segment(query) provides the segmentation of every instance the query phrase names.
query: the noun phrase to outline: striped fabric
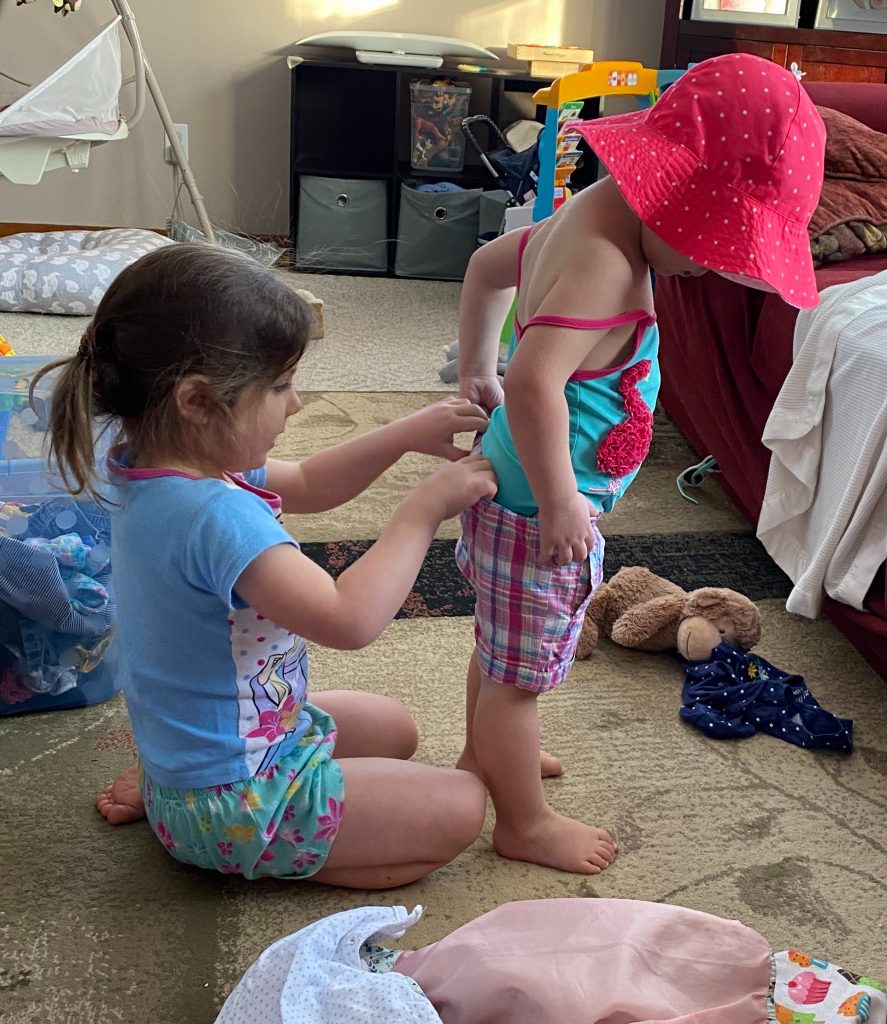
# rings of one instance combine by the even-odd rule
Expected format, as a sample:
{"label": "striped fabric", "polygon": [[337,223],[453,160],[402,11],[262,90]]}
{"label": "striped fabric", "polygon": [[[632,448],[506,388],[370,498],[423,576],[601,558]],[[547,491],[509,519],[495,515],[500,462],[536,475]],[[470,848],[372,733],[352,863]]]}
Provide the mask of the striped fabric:
{"label": "striped fabric", "polygon": [[603,577],[604,539],[595,527],[596,545],[586,562],[560,566],[538,562],[539,534],[537,519],[521,516],[496,503],[482,500],[461,514],[462,534],[456,546],[457,566],[476,591],[475,633],[480,669],[489,679],[539,693],[553,689],[565,679],[573,660],[587,604]]}

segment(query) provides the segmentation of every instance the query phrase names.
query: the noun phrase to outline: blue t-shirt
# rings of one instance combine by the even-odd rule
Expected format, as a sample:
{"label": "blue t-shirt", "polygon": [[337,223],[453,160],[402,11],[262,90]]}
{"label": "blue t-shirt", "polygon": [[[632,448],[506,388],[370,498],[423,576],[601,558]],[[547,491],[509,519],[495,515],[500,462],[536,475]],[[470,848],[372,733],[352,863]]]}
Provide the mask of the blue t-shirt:
{"label": "blue t-shirt", "polygon": [[311,724],[303,707],[307,694],[306,641],[264,618],[240,599],[234,589],[239,576],[261,552],[276,545],[295,544],[276,517],[280,498],[261,490],[265,470],[251,472],[242,480],[199,479],[166,470],[133,471],[112,458],[111,464],[118,486],[112,524],[112,561],[118,613],[118,633],[123,687],[141,760],[146,771],[158,784],[180,788],[201,788],[250,778],[292,749]]}

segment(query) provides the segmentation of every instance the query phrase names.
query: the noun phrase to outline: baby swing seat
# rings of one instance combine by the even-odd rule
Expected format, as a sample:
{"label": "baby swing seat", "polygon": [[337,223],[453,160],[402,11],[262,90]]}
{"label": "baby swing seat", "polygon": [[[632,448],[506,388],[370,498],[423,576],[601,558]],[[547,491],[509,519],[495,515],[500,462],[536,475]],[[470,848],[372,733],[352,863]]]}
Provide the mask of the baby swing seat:
{"label": "baby swing seat", "polygon": [[17,184],[37,184],[46,171],[66,166],[75,171],[88,166],[91,147],[97,144],[127,138],[130,127],[120,114],[118,98],[122,83],[121,51],[118,28],[122,19],[118,16],[97,36],[46,79],[18,97],[0,93],[0,175]]}

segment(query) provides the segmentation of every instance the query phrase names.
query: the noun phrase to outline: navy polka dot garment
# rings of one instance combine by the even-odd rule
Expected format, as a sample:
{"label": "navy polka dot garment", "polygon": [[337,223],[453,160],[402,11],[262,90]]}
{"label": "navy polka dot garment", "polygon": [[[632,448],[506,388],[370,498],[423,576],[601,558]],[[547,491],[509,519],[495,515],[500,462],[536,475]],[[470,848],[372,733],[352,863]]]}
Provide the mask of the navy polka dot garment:
{"label": "navy polka dot garment", "polygon": [[714,650],[712,660],[708,662],[692,662],[675,655],[686,671],[680,717],[715,739],[744,737],[763,731],[801,747],[826,749],[838,752],[852,752],[852,720],[838,718],[821,707],[807,688],[803,677],[786,673],[755,654],[740,652],[724,642]]}

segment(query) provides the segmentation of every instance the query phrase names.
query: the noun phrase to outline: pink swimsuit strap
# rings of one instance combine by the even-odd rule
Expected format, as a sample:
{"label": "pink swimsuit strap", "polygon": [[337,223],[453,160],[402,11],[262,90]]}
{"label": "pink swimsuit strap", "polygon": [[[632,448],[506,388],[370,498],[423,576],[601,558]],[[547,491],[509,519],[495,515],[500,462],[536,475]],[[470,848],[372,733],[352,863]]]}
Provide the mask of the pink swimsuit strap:
{"label": "pink swimsuit strap", "polygon": [[[590,371],[578,371],[570,377],[571,381],[589,380],[606,376],[624,369],[633,362],[640,347],[644,331],[657,320],[655,315],[644,309],[634,309],[611,317],[598,319],[570,317],[551,315],[535,315],[525,325],[521,325],[515,312],[514,324],[516,337],[519,342],[526,330],[533,326],[554,326],[577,330],[605,330],[631,323],[638,323],[634,350],[630,358],[620,366]],[[522,233],[518,250],[517,287],[519,292],[521,281],[523,254],[533,228],[529,227]]]}

